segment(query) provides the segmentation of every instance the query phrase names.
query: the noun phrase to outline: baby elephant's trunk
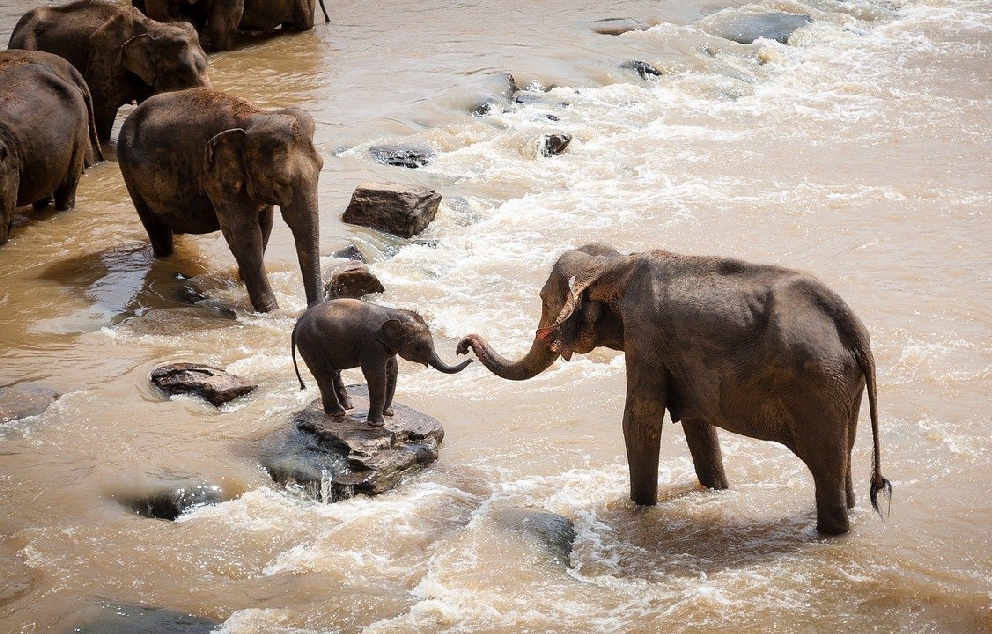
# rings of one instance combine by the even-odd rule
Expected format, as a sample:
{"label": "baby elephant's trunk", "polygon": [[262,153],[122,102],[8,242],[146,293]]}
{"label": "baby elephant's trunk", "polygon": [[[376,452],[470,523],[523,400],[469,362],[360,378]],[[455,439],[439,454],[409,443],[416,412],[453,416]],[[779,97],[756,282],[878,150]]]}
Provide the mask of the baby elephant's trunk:
{"label": "baby elephant's trunk", "polygon": [[454,374],[459,372],[465,368],[472,360],[468,359],[454,366],[447,365],[434,353],[427,363],[432,367],[446,374]]}

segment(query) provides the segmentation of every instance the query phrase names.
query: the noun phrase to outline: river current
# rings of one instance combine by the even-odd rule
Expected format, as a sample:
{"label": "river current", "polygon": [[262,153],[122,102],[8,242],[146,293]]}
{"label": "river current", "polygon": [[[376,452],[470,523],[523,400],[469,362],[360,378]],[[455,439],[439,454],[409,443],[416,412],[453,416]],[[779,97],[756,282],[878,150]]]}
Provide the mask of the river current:
{"label": "river current", "polygon": [[[477,331],[508,357],[527,351],[540,313],[539,289],[560,253],[597,240],[627,252],[655,249],[728,256],[808,270],[842,295],[869,328],[878,365],[882,468],[895,490],[882,519],[867,504],[872,444],[865,399],[853,462],[858,501],[849,535],[827,539],[816,533],[812,478],[785,447],[720,432],[731,490],[714,493],[698,486],[680,426],[667,424],[662,439],[659,505],[641,509],[630,503],[620,423],[625,394],[624,355],[604,350],[562,361],[529,382],[502,381],[477,363],[453,377],[401,361],[396,400],[440,419],[446,431],[438,462],[382,496],[324,504],[274,485],[254,457],[255,445],[318,395],[314,382],[300,392],[289,355],[289,332],[306,303],[289,231],[278,216],[265,262],[282,309],[255,315],[221,235],[182,237],[172,258],[155,260],[113,160],[86,171],[71,212],[18,213],[11,241],[0,249],[0,387],[30,380],[63,393],[44,414],[0,425],[0,632],[69,632],[102,604],[136,604],[169,608],[217,621],[223,634],[349,632],[991,632],[992,628],[992,192],[992,3],[987,0],[725,0],[589,2],[329,1],[330,22],[305,33],[244,40],[235,51],[209,55],[213,85],[268,107],[296,106],[311,112],[325,165],[320,178],[321,248],[326,270],[336,250],[356,243],[387,290],[373,302],[418,310],[432,326],[441,358],[454,362],[457,338]],[[339,220],[355,187],[364,181],[426,185],[444,196],[436,221],[414,241],[393,238]],[[257,393],[217,409],[192,398],[163,399],[147,382],[150,369],[167,361],[209,362],[259,382]],[[191,476],[221,486],[229,500],[167,522],[136,516],[114,500]],[[545,510],[571,519],[577,534],[567,566],[537,542],[497,522],[501,510]],[[718,35],[730,19],[773,11],[811,17],[785,44],[766,39],[742,45]],[[429,147],[436,160],[417,170],[376,164],[368,148],[395,143]],[[7,0],[0,8],[0,41],[5,43],[16,20],[34,2]],[[544,157],[540,139],[556,132],[573,136],[564,154]],[[598,34],[602,19],[636,20],[643,28],[618,35]],[[528,93],[518,104],[500,94],[506,72]],[[629,64],[637,59],[660,71],[642,78]]]}

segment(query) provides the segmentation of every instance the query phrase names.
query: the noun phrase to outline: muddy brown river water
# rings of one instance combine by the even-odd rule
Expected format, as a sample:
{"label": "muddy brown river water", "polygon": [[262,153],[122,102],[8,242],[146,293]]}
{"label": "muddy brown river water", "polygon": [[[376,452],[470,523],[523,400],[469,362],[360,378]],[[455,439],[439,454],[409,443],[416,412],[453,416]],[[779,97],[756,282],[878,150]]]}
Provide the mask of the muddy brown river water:
{"label": "muddy brown river water", "polygon": [[[0,425],[0,632],[69,632],[102,604],[162,606],[216,621],[224,633],[411,632],[991,632],[992,628],[992,138],[992,3],[987,0],[625,1],[329,2],[331,22],[306,33],[243,41],[237,50],[209,56],[213,85],[270,107],[297,106],[312,112],[325,165],[320,178],[321,255],[356,243],[386,287],[378,303],[418,310],[432,326],[441,356],[452,362],[458,337],[478,331],[507,356],[527,351],[540,312],[539,289],[560,252],[590,241],[605,241],[625,252],[655,249],[734,256],[808,270],[840,293],[868,325],[878,365],[883,471],[895,486],[890,513],[882,520],[867,505],[871,441],[866,401],[853,457],[858,502],[848,536],[826,539],[816,533],[812,479],[804,466],[782,446],[720,432],[731,490],[717,493],[698,487],[680,425],[665,425],[658,506],[638,509],[629,500],[620,422],[625,390],[623,355],[605,350],[576,356],[529,381],[513,383],[493,377],[478,362],[454,377],[402,362],[396,400],[441,419],[446,431],[439,461],[386,495],[325,505],[274,486],[253,455],[256,444],[318,395],[314,385],[300,393],[289,354],[289,332],[305,302],[289,231],[278,217],[265,262],[282,309],[255,315],[220,234],[182,238],[172,258],[155,260],[113,160],[84,174],[73,211],[17,214],[11,241],[0,249],[0,386],[36,381],[64,394],[42,415]],[[444,195],[437,219],[416,241],[399,240],[339,221],[353,189],[364,180],[425,185]],[[218,409],[188,397],[165,400],[148,385],[149,370],[166,361],[212,362],[260,383],[257,393]],[[230,499],[167,522],[135,516],[113,500],[191,476],[218,485]],[[494,519],[512,507],[550,511],[573,520],[577,534],[568,565]],[[811,16],[789,41],[736,44],[718,34],[730,19],[774,10]],[[415,171],[375,163],[368,149],[387,142],[427,146],[437,154],[433,163]],[[475,106],[496,95],[505,72],[533,98],[473,116]],[[0,43],[34,2],[6,0],[0,8]],[[615,36],[596,33],[597,20],[632,17],[650,27]],[[573,135],[563,155],[542,157],[539,140],[551,132]],[[642,78],[624,63],[645,60],[663,74]]]}

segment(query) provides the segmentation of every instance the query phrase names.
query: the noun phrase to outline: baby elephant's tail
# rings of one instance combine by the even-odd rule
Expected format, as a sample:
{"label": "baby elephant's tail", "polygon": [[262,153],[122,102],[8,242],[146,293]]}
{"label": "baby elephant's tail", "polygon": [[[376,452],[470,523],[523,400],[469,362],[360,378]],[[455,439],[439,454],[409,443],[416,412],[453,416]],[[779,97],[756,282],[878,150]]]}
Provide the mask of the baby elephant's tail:
{"label": "baby elephant's tail", "polygon": [[296,358],[296,328],[294,327],[291,337],[291,353],[293,361],[295,373],[300,383],[301,389],[305,391],[306,387],[299,372],[297,363]]}

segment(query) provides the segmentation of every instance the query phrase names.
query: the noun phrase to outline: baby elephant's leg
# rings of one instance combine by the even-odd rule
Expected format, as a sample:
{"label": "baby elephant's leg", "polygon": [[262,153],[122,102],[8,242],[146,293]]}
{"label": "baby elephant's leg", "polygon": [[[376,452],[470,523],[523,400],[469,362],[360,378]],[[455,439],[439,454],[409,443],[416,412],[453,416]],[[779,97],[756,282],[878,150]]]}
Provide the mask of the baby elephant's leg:
{"label": "baby elephant's leg", "polygon": [[354,406],[340,376],[340,372],[336,372],[334,379],[334,388],[339,402],[345,410],[350,410],[354,408]]}
{"label": "baby elephant's leg", "polygon": [[389,416],[394,416],[394,411],[392,407],[392,402],[395,391],[398,375],[398,364],[396,355],[392,355],[387,361],[386,366],[386,385],[384,407],[384,415]]}
{"label": "baby elephant's leg", "polygon": [[339,402],[336,386],[341,383],[340,370],[326,370],[328,371],[315,373],[315,375],[321,395],[324,411],[327,416],[339,416],[344,414],[345,410]]}

